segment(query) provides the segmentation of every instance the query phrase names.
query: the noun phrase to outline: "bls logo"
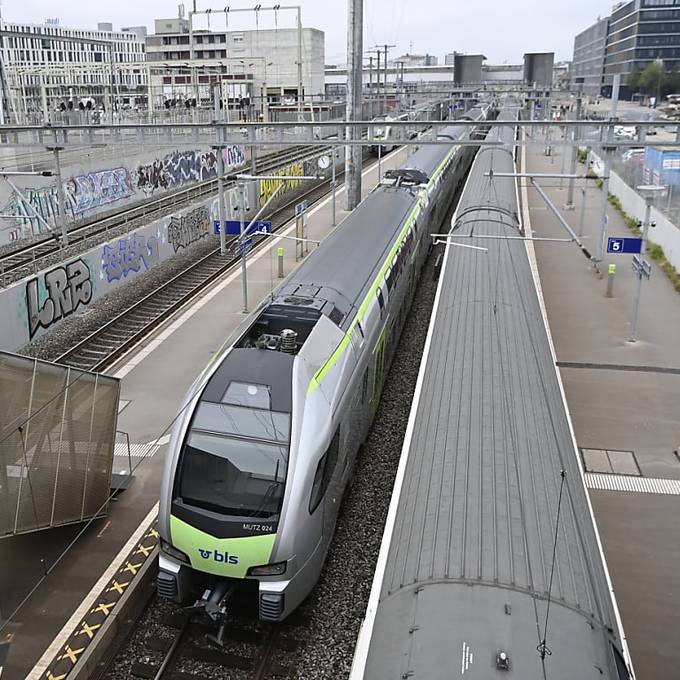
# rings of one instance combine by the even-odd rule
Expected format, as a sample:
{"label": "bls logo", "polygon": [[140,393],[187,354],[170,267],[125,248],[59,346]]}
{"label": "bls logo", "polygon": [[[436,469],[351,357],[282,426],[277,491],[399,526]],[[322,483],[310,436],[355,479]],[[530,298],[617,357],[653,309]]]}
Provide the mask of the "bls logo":
{"label": "bls logo", "polygon": [[238,556],[230,555],[227,551],[223,552],[215,550],[214,551],[199,549],[200,556],[204,559],[210,559],[212,555],[213,561],[220,563],[226,563],[234,565],[237,564],[239,559]]}

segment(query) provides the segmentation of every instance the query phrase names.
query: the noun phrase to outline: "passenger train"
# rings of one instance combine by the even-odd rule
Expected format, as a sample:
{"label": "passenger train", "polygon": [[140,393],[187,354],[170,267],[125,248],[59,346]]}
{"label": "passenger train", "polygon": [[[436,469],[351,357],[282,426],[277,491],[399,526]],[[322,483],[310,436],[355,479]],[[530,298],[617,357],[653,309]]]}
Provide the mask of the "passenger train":
{"label": "passenger train", "polygon": [[510,125],[492,127],[485,139],[492,143],[477,153],[447,234],[436,238],[448,241],[369,600],[356,645],[350,680],[391,680],[401,678],[484,680],[507,678],[526,680],[633,680],[633,669],[584,480],[583,469],[574,437],[530,258],[533,245],[522,237],[531,226],[521,218],[513,150],[517,149],[510,110],[498,115]]}
{"label": "passenger train", "polygon": [[[385,173],[383,181],[254,312],[229,339],[186,395],[169,444],[162,483],[159,516],[161,547],[157,585],[160,595],[187,603],[196,584],[209,591],[210,602],[216,603],[229,588],[252,588],[261,620],[282,621],[298,606],[317,582],[334,530],[339,507],[357,455],[378,406],[385,375],[400,334],[431,242],[430,233],[438,229],[474,157],[475,147],[456,144],[469,134],[470,127],[451,125],[440,132],[451,144],[425,145],[413,153],[402,168]],[[467,119],[483,123],[493,111],[487,104],[471,109]]]}

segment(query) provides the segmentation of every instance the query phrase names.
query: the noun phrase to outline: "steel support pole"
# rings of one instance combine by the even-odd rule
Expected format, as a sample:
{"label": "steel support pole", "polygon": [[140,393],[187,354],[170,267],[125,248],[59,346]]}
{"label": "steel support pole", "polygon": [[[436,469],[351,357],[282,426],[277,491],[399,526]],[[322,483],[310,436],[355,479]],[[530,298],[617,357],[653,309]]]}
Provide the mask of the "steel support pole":
{"label": "steel support pole", "polygon": [[245,227],[245,217],[246,189],[245,183],[241,184],[240,211],[240,246],[242,250],[241,257],[241,268],[243,299],[243,313],[248,313],[248,299],[247,276],[247,250],[244,237]]}
{"label": "steel support pole", "polygon": [[[636,289],[636,295],[634,305],[633,316],[631,324],[630,342],[636,342],[636,332],[638,321],[640,300],[641,296],[643,275],[641,271],[637,273],[638,279]],[[646,252],[646,247],[651,218],[652,197],[648,196],[646,199],[646,206],[643,229],[640,256],[641,264],[644,260],[644,256]]]}
{"label": "steel support pole", "polygon": [[224,208],[225,204],[224,197],[224,174],[225,170],[224,165],[223,148],[220,146],[215,147],[217,156],[217,174],[218,196],[218,217],[220,224],[219,232],[220,244],[220,255],[226,255],[226,229],[224,213]]}
{"label": "steel support pole", "polygon": [[372,54],[369,58],[369,87],[368,89],[370,109],[369,113],[369,117],[371,120],[374,116],[373,105],[373,59]]}
{"label": "steel support pole", "polygon": [[378,115],[382,115],[381,95],[380,68],[381,54],[379,48],[376,52],[377,57],[376,74],[376,98],[378,106]]}
{"label": "steel support pole", "polygon": [[604,168],[603,167],[602,187],[600,217],[600,222],[599,235],[597,245],[597,255],[594,261],[601,262],[604,258],[604,252],[607,229],[607,210],[609,191],[609,177],[611,170],[611,163],[610,152],[605,150],[603,154]]}
{"label": "steel support pole", "polygon": [[153,95],[152,88],[152,84],[151,67],[147,66],[146,72],[147,76],[147,102],[148,122],[151,123],[153,122],[154,110]]}
{"label": "steel support pole", "polygon": [[48,106],[47,91],[43,76],[41,74],[40,78],[41,100],[42,111],[43,125],[49,125],[49,111]]}
{"label": "steel support pole", "polygon": [[581,191],[582,195],[580,216],[579,229],[579,236],[582,237],[584,228],[585,215],[587,196],[587,185],[588,179],[587,179],[590,163],[590,148],[588,148],[586,157],[584,175],[582,182]]}
{"label": "steel support pole", "polygon": [[387,111],[388,89],[388,74],[387,65],[388,45],[385,45],[384,48],[384,108],[385,114]]}
{"label": "steel support pole", "polygon": [[[298,121],[303,120],[303,86],[302,53],[302,35],[301,12],[300,6],[297,6],[297,13],[298,39],[298,63],[297,67],[298,79]],[[358,59],[361,59],[360,54]]]}
{"label": "steel support pole", "polygon": [[66,213],[66,204],[63,186],[58,147],[54,147],[53,150],[55,161],[56,187],[59,204],[59,224],[61,228],[63,246],[68,245],[68,233]]}
{"label": "steel support pole", "polygon": [[[357,121],[361,119],[362,103],[362,62],[363,42],[362,38],[363,0],[348,0],[347,78],[347,100],[346,117],[348,121]],[[346,147],[345,170],[345,178],[347,209],[351,211],[361,202],[361,178],[362,156],[361,145],[351,144]],[[346,129],[346,137],[351,141],[360,139],[360,131],[351,126]]]}
{"label": "steel support pole", "polygon": [[[579,135],[575,127],[571,129],[571,140],[573,145],[571,151],[570,173],[572,176],[569,180],[566,207],[569,211],[574,209],[574,198],[575,180],[573,176],[576,170],[578,153],[578,146],[576,145]],[[581,116],[582,100],[580,96],[577,98],[576,113],[576,120],[580,122]]]}
{"label": "steel support pole", "polygon": [[332,179],[331,183],[332,191],[332,226],[335,227],[336,225],[336,148],[334,145],[332,148]]}
{"label": "steel support pole", "polygon": [[620,87],[621,75],[616,73],[613,78],[612,96],[611,103],[611,110],[610,115],[612,118],[616,117],[618,104]]}

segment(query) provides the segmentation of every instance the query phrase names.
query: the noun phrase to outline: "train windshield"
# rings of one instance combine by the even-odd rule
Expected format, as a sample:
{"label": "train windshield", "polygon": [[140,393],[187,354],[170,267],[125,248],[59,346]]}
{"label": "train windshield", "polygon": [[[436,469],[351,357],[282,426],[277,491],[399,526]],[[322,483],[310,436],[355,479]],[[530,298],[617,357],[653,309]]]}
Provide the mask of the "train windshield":
{"label": "train windshield", "polygon": [[247,517],[273,518],[280,512],[286,480],[290,415],[265,410],[202,402],[199,406],[183,448],[177,491],[184,503],[223,514]]}

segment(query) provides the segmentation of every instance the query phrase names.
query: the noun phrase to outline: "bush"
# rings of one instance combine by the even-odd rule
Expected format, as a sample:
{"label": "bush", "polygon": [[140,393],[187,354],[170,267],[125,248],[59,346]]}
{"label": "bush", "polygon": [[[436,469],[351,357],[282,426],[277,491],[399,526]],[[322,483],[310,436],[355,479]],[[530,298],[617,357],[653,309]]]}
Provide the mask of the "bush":
{"label": "bush", "polygon": [[[676,291],[680,292],[680,274],[672,264],[666,257],[662,247],[660,245],[647,241],[647,254],[658,263],[670,281]],[[636,236],[640,236],[642,233],[637,220],[628,215],[623,209],[619,199],[610,192],[608,196],[608,201],[617,211],[621,215],[630,231]],[[597,181],[598,188],[602,189],[602,180]]]}

